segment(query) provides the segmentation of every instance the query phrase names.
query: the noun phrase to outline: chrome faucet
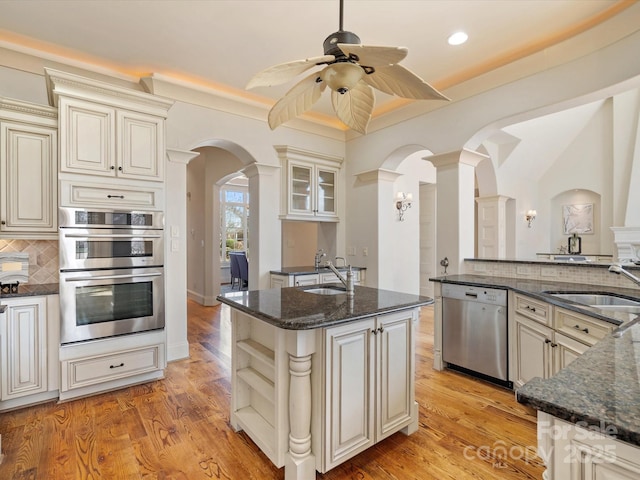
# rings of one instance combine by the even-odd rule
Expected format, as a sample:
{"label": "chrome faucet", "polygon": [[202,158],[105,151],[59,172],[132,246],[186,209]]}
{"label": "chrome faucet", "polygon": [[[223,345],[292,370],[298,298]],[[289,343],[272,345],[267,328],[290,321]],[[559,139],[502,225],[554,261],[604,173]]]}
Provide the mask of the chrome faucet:
{"label": "chrome faucet", "polygon": [[320,261],[322,257],[326,256],[326,253],[324,252],[325,251],[321,249],[316,252],[314,260],[314,267],[315,269],[319,269],[320,267]]}
{"label": "chrome faucet", "polygon": [[338,278],[345,287],[346,291],[348,297],[352,297],[354,294],[353,273],[352,268],[350,265],[347,267],[346,278],[341,274],[331,262],[332,261],[327,261],[325,266],[331,269],[332,271]]}
{"label": "chrome faucet", "polygon": [[626,270],[620,265],[618,264],[614,264],[609,267],[609,272],[611,272],[617,274],[622,274],[624,275],[633,281],[636,285],[640,286],[640,278],[637,277]]}

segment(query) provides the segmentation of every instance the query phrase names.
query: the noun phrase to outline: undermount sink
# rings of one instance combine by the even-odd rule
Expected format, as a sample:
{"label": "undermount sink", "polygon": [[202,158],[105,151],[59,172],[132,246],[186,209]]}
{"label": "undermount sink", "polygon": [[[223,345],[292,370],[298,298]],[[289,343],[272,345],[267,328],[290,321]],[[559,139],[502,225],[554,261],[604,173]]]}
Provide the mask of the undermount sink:
{"label": "undermount sink", "polygon": [[601,309],[622,311],[630,313],[640,313],[640,301],[618,296],[613,294],[600,293],[596,294],[588,293],[557,293],[547,292],[551,295],[559,299]]}
{"label": "undermount sink", "polygon": [[313,288],[302,289],[306,293],[310,293],[320,295],[331,295],[346,294],[346,292],[343,288],[337,287],[317,287]]}

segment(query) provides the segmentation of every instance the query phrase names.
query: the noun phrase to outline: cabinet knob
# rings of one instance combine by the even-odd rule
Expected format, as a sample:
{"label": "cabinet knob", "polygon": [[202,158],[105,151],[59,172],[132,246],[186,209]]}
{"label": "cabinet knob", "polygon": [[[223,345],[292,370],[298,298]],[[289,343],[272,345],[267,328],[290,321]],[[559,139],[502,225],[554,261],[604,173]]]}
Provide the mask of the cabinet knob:
{"label": "cabinet knob", "polygon": [[119,165],[118,170],[121,171],[123,170],[121,165],[120,167]]}
{"label": "cabinet knob", "polygon": [[2,220],[1,222],[0,220],[0,224],[5,225],[6,225],[6,221]]}
{"label": "cabinet knob", "polygon": [[111,167],[110,165],[110,169],[113,170],[115,169],[115,166],[112,165]]}
{"label": "cabinet knob", "polygon": [[108,368],[113,369],[123,367],[125,365],[124,362],[119,363],[121,364],[115,365],[110,365],[110,367]]}
{"label": "cabinet knob", "polygon": [[551,340],[549,339],[545,339],[545,344],[547,344],[551,343]]}

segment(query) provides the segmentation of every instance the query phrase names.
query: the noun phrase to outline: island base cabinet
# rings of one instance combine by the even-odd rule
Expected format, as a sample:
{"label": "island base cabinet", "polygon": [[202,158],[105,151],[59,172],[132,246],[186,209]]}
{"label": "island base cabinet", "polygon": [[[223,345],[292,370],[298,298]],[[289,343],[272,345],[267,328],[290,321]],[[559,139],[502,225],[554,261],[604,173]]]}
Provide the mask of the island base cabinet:
{"label": "island base cabinet", "polygon": [[413,322],[417,319],[417,311],[403,311],[324,330],[325,377],[324,410],[320,417],[324,418],[323,432],[324,442],[319,471],[324,473],[390,435],[398,431],[410,434],[417,430],[417,406],[414,400],[414,378],[415,374]]}
{"label": "island base cabinet", "polygon": [[232,349],[231,378],[232,388],[230,422],[235,431],[243,430],[277,467],[285,466],[285,480],[315,480],[317,471],[324,473],[395,432],[414,433],[418,426],[418,409],[415,400],[414,326],[420,309],[414,308],[331,327],[296,330],[282,329],[232,307],[231,312]]}
{"label": "island base cabinet", "polygon": [[607,430],[601,432],[587,426],[580,426],[566,422],[543,412],[538,412],[538,454],[543,460],[547,468],[542,477],[546,480],[637,480],[640,476],[640,448],[616,439],[616,432]]}

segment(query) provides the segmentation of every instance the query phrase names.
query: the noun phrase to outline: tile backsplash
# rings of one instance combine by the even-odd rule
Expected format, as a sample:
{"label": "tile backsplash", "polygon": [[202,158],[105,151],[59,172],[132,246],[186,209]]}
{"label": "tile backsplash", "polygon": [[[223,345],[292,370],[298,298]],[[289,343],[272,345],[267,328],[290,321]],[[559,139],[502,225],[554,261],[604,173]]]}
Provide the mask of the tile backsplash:
{"label": "tile backsplash", "polygon": [[29,284],[41,284],[58,283],[59,275],[59,267],[58,244],[58,240],[34,240],[12,239],[0,239],[0,253],[24,252],[29,254]]}

